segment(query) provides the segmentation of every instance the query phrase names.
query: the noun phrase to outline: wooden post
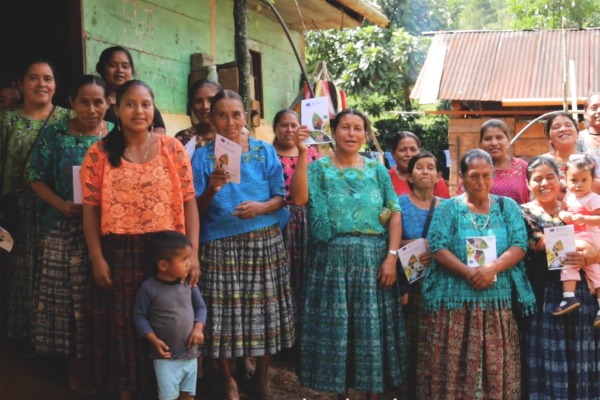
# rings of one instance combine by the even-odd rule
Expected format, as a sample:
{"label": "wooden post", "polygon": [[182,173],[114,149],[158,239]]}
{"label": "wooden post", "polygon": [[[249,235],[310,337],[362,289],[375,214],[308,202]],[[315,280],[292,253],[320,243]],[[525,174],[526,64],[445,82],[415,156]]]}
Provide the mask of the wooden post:
{"label": "wooden post", "polygon": [[250,58],[247,35],[247,0],[234,0],[234,7],[233,12],[234,16],[235,36],[235,48],[239,82],[239,93],[244,101],[244,107],[249,116],[251,111],[250,84]]}

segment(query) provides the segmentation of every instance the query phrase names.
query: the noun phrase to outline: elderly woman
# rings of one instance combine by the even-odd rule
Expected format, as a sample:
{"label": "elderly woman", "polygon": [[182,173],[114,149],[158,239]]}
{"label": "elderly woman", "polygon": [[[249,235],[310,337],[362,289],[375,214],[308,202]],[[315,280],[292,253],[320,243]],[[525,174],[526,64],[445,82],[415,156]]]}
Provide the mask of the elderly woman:
{"label": "elderly woman", "polygon": [[[533,195],[534,201],[521,205],[522,214],[526,224],[529,244],[526,261],[527,273],[536,297],[536,313],[523,320],[522,347],[524,364],[523,375],[523,397],[533,399],[554,399],[577,400],[600,398],[600,371],[597,367],[600,363],[600,332],[592,326],[597,306],[596,299],[585,285],[578,285],[575,294],[581,303],[580,310],[560,318],[554,317],[551,313],[562,298],[562,288],[560,280],[560,270],[548,270],[544,233],[544,228],[559,226],[565,224],[558,218],[558,212],[563,208],[558,198],[560,193],[559,172],[557,164],[550,158],[542,156],[530,160],[527,169],[528,185]],[[597,251],[586,243],[577,241],[577,247],[584,252],[567,253],[567,263],[574,265],[587,265],[598,260]],[[585,273],[581,270],[581,279],[585,282]]]}
{"label": "elderly woman", "polygon": [[509,198],[490,194],[492,184],[493,162],[489,154],[479,149],[472,149],[461,158],[460,171],[466,192],[449,200],[439,208],[434,215],[428,237],[430,249],[434,262],[426,271],[422,290],[428,315],[426,353],[429,362],[419,385],[424,390],[423,399],[519,399],[521,395],[521,376],[518,325],[513,313],[513,296],[524,314],[532,313],[535,304],[533,294],[521,262],[527,249],[527,236],[520,210],[515,201]]}
{"label": "elderly woman", "polygon": [[[435,209],[446,200],[434,195],[434,187],[438,179],[437,160],[430,152],[422,151],[411,158],[408,164],[408,180],[411,190],[408,194],[399,196],[398,201],[403,212],[402,225],[402,240],[401,245],[403,246],[419,238],[426,238]],[[406,394],[398,397],[410,399],[423,398],[421,389],[417,383],[428,361],[424,353],[426,330],[426,315],[424,311],[422,293],[422,278],[410,284],[408,304],[404,308],[408,346],[408,371],[406,383]],[[424,266],[428,266],[432,260],[429,252],[420,255],[419,259]]]}
{"label": "elderly woman", "polygon": [[[600,175],[600,92],[589,94],[584,105],[584,116],[586,127],[584,130],[579,131],[578,138],[576,145],[576,149],[578,152],[590,155],[596,164],[596,175]],[[598,187],[600,185],[596,184],[595,191],[599,193]]]}
{"label": "elderly woman", "polygon": [[[390,147],[392,151],[392,156],[397,166],[388,169],[395,192],[399,195],[407,194],[411,191],[408,181],[408,172],[407,167],[410,159],[420,151],[422,147],[421,141],[417,135],[409,131],[401,131],[393,136],[391,140]],[[443,178],[439,177],[434,187],[433,192],[435,196],[446,198],[450,197],[449,190]]]}
{"label": "elderly woman", "polygon": [[285,191],[281,164],[273,147],[269,144],[243,134],[246,117],[243,100],[236,92],[225,90],[215,95],[211,104],[211,115],[218,134],[242,146],[240,183],[229,183],[229,175],[215,159],[215,140],[195,152],[192,161],[197,200],[201,217],[201,251],[202,269],[201,290],[208,309],[208,316],[204,331],[205,341],[203,353],[217,360],[225,382],[225,399],[239,400],[238,382],[234,379],[229,360],[235,357],[257,357],[256,370],[251,388],[255,397],[264,400],[272,399],[268,379],[270,356],[285,348],[291,348],[294,342],[294,326],[292,292],[290,287],[287,254],[283,240],[281,229],[290,216],[284,205]]}
{"label": "elderly woman", "polygon": [[313,162],[308,167],[307,146],[302,142],[310,134],[303,126],[295,137],[299,156],[292,182],[291,194],[294,204],[301,205],[308,204],[310,256],[305,283],[305,295],[301,316],[300,356],[299,375],[301,385],[317,390],[338,393],[338,398],[345,399],[349,389],[366,392],[368,399],[377,399],[377,393],[398,386],[404,380],[406,353],[404,322],[400,305],[396,274],[397,250],[400,246],[401,230],[400,209],[387,172],[384,167],[373,160],[360,156],[359,151],[370,131],[370,120],[357,110],[347,109],[338,113],[330,124],[337,147],[332,155]]}

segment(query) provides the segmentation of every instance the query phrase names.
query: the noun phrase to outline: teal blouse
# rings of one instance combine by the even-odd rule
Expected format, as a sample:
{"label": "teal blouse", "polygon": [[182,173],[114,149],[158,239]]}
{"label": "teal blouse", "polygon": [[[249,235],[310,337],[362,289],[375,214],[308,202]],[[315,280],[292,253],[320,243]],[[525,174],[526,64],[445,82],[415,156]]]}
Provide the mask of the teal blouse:
{"label": "teal blouse", "polygon": [[[68,129],[68,120],[64,120],[44,128],[32,152],[28,176],[28,182],[42,181],[60,197],[66,200],[73,200],[73,183],[72,166],[80,165],[89,147],[100,139],[96,136],[76,136]],[[44,212],[40,213],[43,220],[41,226],[45,232],[55,226],[60,220],[68,218],[53,207],[45,203],[43,203]],[[112,130],[112,123],[108,122],[108,130]]]}
{"label": "teal blouse", "polygon": [[[35,120],[22,116],[21,110],[12,110],[0,113],[0,172],[2,175],[0,178],[0,185],[2,190],[2,194],[11,192],[27,186],[27,172],[25,171],[21,177],[21,172],[24,166],[25,158],[29,150],[37,136],[39,131],[44,124],[44,120]],[[56,106],[52,115],[48,122],[48,125],[65,120],[72,116],[72,110],[66,109]]]}
{"label": "teal blouse", "polygon": [[379,216],[385,206],[392,212],[401,211],[389,175],[385,167],[374,160],[364,157],[364,168],[351,168],[339,169],[335,167],[329,156],[314,161],[309,165],[308,172],[309,204],[308,202],[310,242],[326,242],[337,235],[350,234],[358,234],[383,235],[387,233],[386,227],[380,223]]}
{"label": "teal blouse", "polygon": [[[511,247],[520,247],[525,253],[529,247],[526,230],[519,207],[515,201],[508,197],[491,195],[492,203],[489,215],[477,214],[472,213],[464,202],[462,196],[451,198],[436,209],[430,227],[428,237],[431,254],[443,249],[450,251],[466,265],[467,255],[466,238],[478,236],[495,236],[498,257]],[[463,278],[455,275],[437,263],[433,262],[426,270],[422,290],[426,310],[431,312],[442,309],[460,309],[466,304],[484,309],[489,308],[512,308],[512,295],[520,304],[523,315],[534,312],[535,299],[522,262],[497,275],[497,280],[485,290],[476,290]],[[503,197],[503,207],[497,200]]]}

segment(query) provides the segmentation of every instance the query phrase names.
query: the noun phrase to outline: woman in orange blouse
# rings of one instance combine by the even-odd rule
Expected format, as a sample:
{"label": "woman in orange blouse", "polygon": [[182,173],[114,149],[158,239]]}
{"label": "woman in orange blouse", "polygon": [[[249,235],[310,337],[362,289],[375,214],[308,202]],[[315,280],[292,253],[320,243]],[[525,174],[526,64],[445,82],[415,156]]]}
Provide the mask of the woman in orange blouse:
{"label": "woman in orange blouse", "polygon": [[81,169],[84,209],[84,232],[90,256],[95,285],[89,288],[89,305],[88,344],[92,352],[95,384],[99,390],[120,393],[120,400],[131,399],[133,391],[141,391],[146,386],[145,359],[134,330],[132,313],[135,294],[141,282],[153,272],[145,260],[147,238],[154,232],[165,230],[176,230],[187,234],[195,248],[189,278],[192,285],[196,285],[199,277],[198,244],[199,236],[199,220],[189,158],[179,140],[163,135],[158,135],[150,130],[154,112],[154,96],[149,86],[141,81],[133,80],[125,83],[118,89],[116,105],[118,124],[105,138],[91,147],[85,158]]}

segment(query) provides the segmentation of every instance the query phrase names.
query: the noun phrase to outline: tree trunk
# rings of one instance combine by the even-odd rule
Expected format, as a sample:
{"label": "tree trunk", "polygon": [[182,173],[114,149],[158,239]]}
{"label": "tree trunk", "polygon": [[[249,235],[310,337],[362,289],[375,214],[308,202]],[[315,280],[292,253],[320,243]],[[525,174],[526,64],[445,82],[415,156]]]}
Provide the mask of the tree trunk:
{"label": "tree trunk", "polygon": [[234,7],[233,11],[234,15],[235,41],[236,61],[237,59],[239,86],[239,95],[243,98],[245,107],[245,108],[250,116],[250,59],[247,36],[247,0],[234,0]]}

